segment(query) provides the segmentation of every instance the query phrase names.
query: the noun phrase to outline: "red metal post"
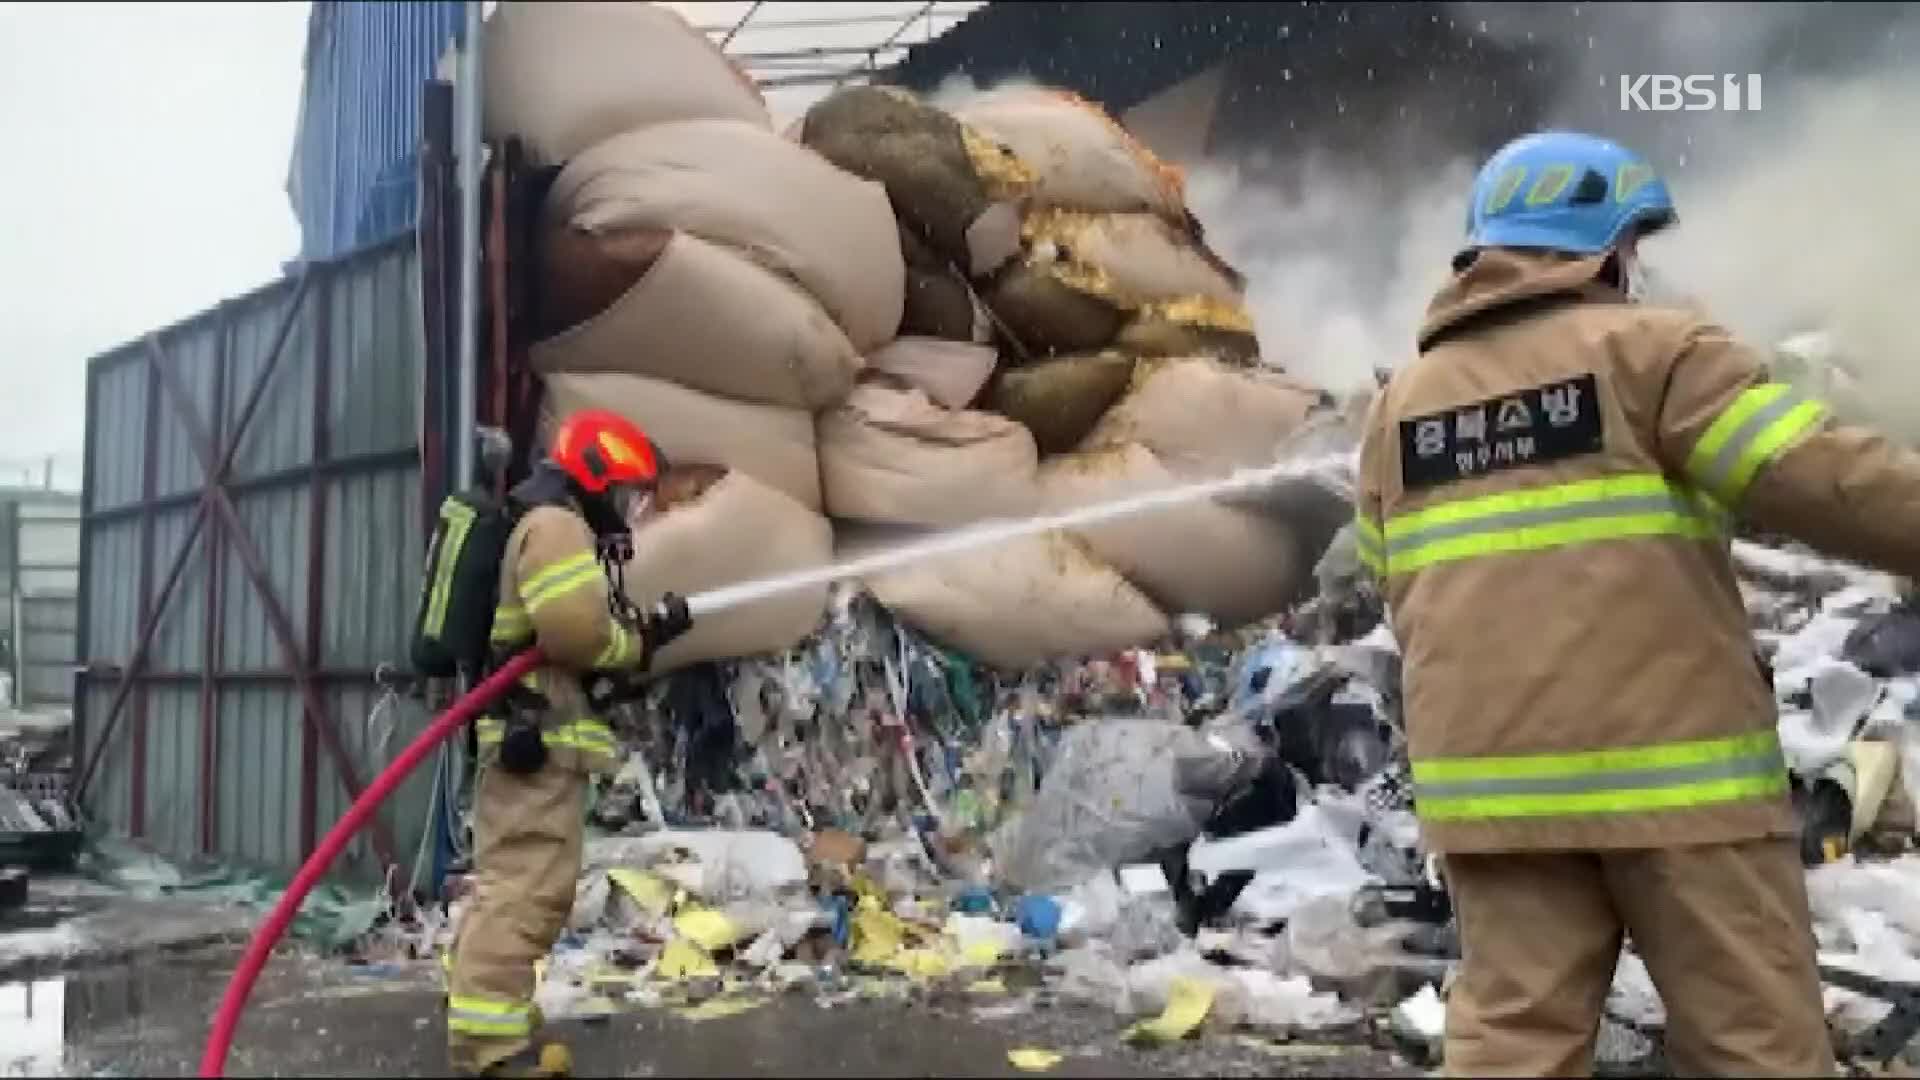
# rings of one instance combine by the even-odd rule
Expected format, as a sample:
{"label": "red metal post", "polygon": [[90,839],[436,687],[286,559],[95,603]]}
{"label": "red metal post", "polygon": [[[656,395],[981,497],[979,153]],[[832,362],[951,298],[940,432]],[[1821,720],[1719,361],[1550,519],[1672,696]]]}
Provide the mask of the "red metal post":
{"label": "red metal post", "polygon": [[[309,490],[309,522],[306,609],[306,662],[309,673],[323,667],[325,592],[325,544],[328,510],[328,479],[320,467],[330,455],[331,326],[332,278],[323,281],[315,296],[315,345],[313,370],[311,458],[314,468]],[[318,839],[317,800],[318,775],[320,768],[317,725],[308,724],[303,734],[300,819],[302,859],[311,856]]]}
{"label": "red metal post", "polygon": [[[133,741],[129,778],[129,831],[133,837],[143,837],[146,794],[148,715],[148,696],[143,687],[134,702]],[[158,372],[151,354],[148,359],[143,441],[147,451],[142,468],[142,502],[151,502],[156,495],[158,462],[159,384]],[[141,626],[157,625],[152,602],[154,515],[148,514],[142,518],[139,539],[139,575],[137,613]]]}
{"label": "red metal post", "polygon": [[[201,852],[211,854],[218,849],[219,705],[216,675],[223,665],[222,564],[220,537],[217,530],[208,536],[204,548],[206,557],[205,610],[203,622],[203,662],[200,683],[200,773],[199,832]],[[226,384],[232,349],[232,325],[222,321],[217,341],[212,384],[212,437],[218,444],[227,425]]]}

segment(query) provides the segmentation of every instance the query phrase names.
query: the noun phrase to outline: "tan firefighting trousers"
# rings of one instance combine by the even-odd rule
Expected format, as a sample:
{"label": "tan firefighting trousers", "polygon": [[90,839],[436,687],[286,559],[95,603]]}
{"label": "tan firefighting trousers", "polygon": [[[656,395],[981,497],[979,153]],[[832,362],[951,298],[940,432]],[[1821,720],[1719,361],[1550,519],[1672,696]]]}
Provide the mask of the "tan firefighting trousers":
{"label": "tan firefighting trousers", "polygon": [[448,1001],[449,1060],[455,1070],[476,1073],[532,1044],[536,1015],[533,1009],[536,962],[545,958],[569,919],[582,860],[585,798],[588,775],[576,753],[552,748],[547,766],[530,776],[518,776],[491,764],[483,766],[476,787],[473,817],[475,891],[456,934]]}
{"label": "tan firefighting trousers", "polygon": [[1667,1007],[1667,1048],[1675,1076],[1832,1076],[1836,1066],[1825,1024],[1803,871],[1791,840],[1761,841],[1637,851],[1448,856],[1443,864],[1458,913],[1463,956],[1458,978],[1449,995],[1444,1064],[1448,1076],[1590,1076],[1599,1022],[1625,933],[1630,935]]}

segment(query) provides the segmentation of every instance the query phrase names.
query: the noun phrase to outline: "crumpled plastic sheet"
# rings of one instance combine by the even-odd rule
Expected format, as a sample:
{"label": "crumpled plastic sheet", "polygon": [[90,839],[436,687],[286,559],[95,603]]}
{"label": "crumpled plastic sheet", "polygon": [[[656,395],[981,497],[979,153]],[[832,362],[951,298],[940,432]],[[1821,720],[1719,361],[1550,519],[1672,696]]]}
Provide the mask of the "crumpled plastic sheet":
{"label": "crumpled plastic sheet", "polygon": [[1406,931],[1405,925],[1389,924],[1364,928],[1355,920],[1349,896],[1328,893],[1303,902],[1294,909],[1281,936],[1286,967],[1317,978],[1329,980],[1353,980],[1375,973],[1404,957],[1398,943]]}
{"label": "crumpled plastic sheet", "polygon": [[1803,690],[1811,697],[1811,710],[1782,708],[1779,724],[1783,752],[1795,773],[1815,774],[1845,755],[1847,746],[1858,733],[1879,700],[1882,691],[1878,682],[1850,663],[1830,657],[1819,657],[1793,670],[1776,674],[1776,689],[1791,696]]}
{"label": "crumpled plastic sheet", "polygon": [[1180,981],[1191,981],[1209,986],[1214,993],[1210,1021],[1226,1027],[1244,1027],[1281,1034],[1325,1029],[1352,1022],[1359,1014],[1333,994],[1313,990],[1311,981],[1303,975],[1283,976],[1272,971],[1248,967],[1231,967],[1211,962],[1189,947],[1132,965],[1125,973],[1123,992],[1112,1005],[1122,1016],[1154,1015],[1166,1009]]}
{"label": "crumpled plastic sheet", "polygon": [[1815,615],[1797,630],[1785,635],[1760,634],[1762,641],[1773,638],[1776,643],[1772,659],[1776,671],[1784,675],[1807,666],[1833,660],[1842,654],[1846,640],[1857,624],[1857,619],[1823,612]]}
{"label": "crumpled plastic sheet", "polygon": [[1210,878],[1231,870],[1251,870],[1255,874],[1234,904],[1235,913],[1261,921],[1282,921],[1291,918],[1306,902],[1325,897],[1349,898],[1362,886],[1380,880],[1360,863],[1358,840],[1363,817],[1356,807],[1338,802],[1328,794],[1321,802],[1309,804],[1289,823],[1235,837],[1198,840],[1189,851],[1190,868]]}
{"label": "crumpled plastic sheet", "polygon": [[633,837],[596,837],[586,842],[582,866],[591,873],[621,866],[650,867],[667,860],[680,850],[688,853],[699,866],[698,881],[686,882],[712,900],[764,895],[805,887],[808,869],[804,855],[791,839],[768,831],[670,830]]}
{"label": "crumpled plastic sheet", "polygon": [[1262,752],[1252,732],[1232,729],[1202,733],[1182,726],[1147,720],[1111,720],[1081,724],[1067,732],[1040,788],[1023,816],[1000,836],[996,851],[999,874],[1013,887],[1029,891],[1064,892],[1103,870],[1148,859],[1158,851],[1193,840],[1216,803],[1256,771]]}

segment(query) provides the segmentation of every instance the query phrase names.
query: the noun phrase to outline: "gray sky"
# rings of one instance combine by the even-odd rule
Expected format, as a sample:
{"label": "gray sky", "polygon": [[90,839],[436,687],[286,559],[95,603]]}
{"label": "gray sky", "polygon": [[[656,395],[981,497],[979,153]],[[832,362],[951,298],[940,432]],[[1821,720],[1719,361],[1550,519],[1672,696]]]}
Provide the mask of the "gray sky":
{"label": "gray sky", "polygon": [[0,170],[0,478],[49,453],[59,455],[57,477],[77,485],[84,420],[84,370],[87,357],[273,279],[299,239],[284,190],[304,45],[307,3],[216,4],[24,3],[0,2],[0,133],[9,167]]}
{"label": "gray sky", "polygon": [[[272,280],[299,244],[284,188],[300,86],[308,3],[53,3],[0,0],[0,139],[9,167],[0,170],[0,481],[12,482],[48,453],[58,456],[56,474],[67,486],[79,483],[84,416],[84,370],[87,357]],[[733,43],[735,53],[873,43],[894,30],[883,21],[843,27],[746,28]],[[913,12],[920,4],[782,2],[765,4],[755,21],[788,22]],[[674,3],[698,24],[732,24],[750,3]],[[768,95],[777,114],[794,115],[819,91],[781,91]],[[944,3],[932,29],[944,29],[974,3]],[[796,70],[791,59],[757,64],[757,69]],[[925,40],[929,29],[924,20],[900,41]]]}

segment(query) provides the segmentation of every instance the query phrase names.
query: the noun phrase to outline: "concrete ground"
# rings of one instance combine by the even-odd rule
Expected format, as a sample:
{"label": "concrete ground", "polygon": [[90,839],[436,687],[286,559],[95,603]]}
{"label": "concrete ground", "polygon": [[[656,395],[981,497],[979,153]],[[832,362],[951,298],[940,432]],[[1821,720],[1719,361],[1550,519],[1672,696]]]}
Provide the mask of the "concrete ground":
{"label": "concrete ground", "polygon": [[[618,1014],[605,1020],[556,1022],[551,1028],[572,1043],[580,1075],[713,1077],[750,1075],[860,1077],[1019,1076],[1006,1057],[1010,1048],[1034,1046],[1066,1054],[1050,1076],[1419,1076],[1391,1054],[1354,1047],[1256,1045],[1254,1040],[1217,1037],[1159,1050],[1134,1050],[1118,1040],[1121,1023],[1113,1014],[1060,1009],[982,1016],[966,1003],[866,1002],[829,1009],[791,995],[730,1017],[696,1021],[662,1010]],[[116,963],[0,987],[0,1075],[192,1075],[209,1021],[238,950],[221,947]],[[234,1076],[439,1075],[444,1072],[443,1000],[429,965],[360,968],[287,954],[271,964],[258,986],[227,1069]]]}
{"label": "concrete ground", "polygon": [[175,949],[197,947],[220,941],[243,940],[258,919],[257,914],[186,898],[138,899],[81,877],[36,875],[30,881],[27,907],[0,912],[0,983],[29,978],[37,974],[79,965],[104,963]]}
{"label": "concrete ground", "polygon": [[[1391,1053],[1354,1046],[1288,1045],[1222,1035],[1153,1051],[1131,1048],[1120,1041],[1121,1019],[1099,1010],[1021,1007],[1018,998],[862,1001],[825,1008],[810,996],[788,995],[733,1015],[695,1021],[665,1009],[624,1011],[602,1020],[555,1022],[550,1029],[573,1045],[581,1076],[1017,1076],[1006,1052],[1032,1046],[1065,1055],[1049,1074],[1063,1076],[1420,1076]],[[194,1075],[210,1020],[257,913],[185,899],[135,899],[78,878],[35,878],[28,907],[0,914],[0,1077],[66,1075]],[[437,970],[429,963],[358,966],[289,949],[274,960],[256,987],[227,1069],[235,1076],[431,1076],[445,1073],[443,1002]]]}

